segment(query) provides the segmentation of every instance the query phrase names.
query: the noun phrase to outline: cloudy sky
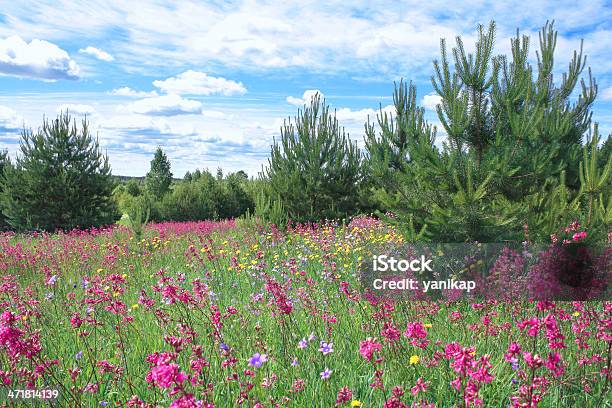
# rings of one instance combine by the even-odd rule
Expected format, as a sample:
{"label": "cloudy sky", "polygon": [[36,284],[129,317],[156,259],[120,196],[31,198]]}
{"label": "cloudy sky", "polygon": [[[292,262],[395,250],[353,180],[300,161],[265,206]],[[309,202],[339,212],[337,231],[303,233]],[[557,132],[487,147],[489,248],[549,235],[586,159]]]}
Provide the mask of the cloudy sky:
{"label": "cloudy sky", "polygon": [[13,156],[18,148],[20,128],[40,126],[43,116],[52,117],[62,110],[88,117],[109,157],[115,175],[145,175],[154,149],[160,144],[169,155],[176,177],[196,168],[243,170],[254,176],[266,161],[271,143],[284,119],[292,115],[317,89],[324,95],[353,139],[362,140],[365,119],[390,104],[394,81],[404,78],[417,83],[419,99],[432,123],[437,121],[434,110],[436,99],[431,86],[432,61],[439,55],[439,40],[443,37],[454,43],[454,37],[460,34],[468,45],[474,42],[477,25],[495,19],[499,25],[495,52],[506,53],[517,28],[532,37],[531,55],[534,60],[538,29],[551,18],[559,32],[556,58],[558,79],[583,37],[588,61],[599,84],[599,95],[593,116],[606,136],[612,129],[612,8],[607,1],[458,1],[371,1],[303,0],[299,2],[275,1],[133,1],[75,2],[70,0],[0,1],[0,149],[7,147]]}

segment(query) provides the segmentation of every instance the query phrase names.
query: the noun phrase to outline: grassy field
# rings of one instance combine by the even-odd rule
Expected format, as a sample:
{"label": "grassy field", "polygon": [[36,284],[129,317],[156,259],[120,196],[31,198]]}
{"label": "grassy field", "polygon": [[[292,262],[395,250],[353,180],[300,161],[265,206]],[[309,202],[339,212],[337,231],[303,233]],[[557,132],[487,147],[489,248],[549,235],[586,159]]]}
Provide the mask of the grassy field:
{"label": "grassy field", "polygon": [[397,303],[378,301],[362,296],[355,270],[373,246],[400,242],[401,238],[389,227],[373,219],[359,217],[346,226],[300,226],[285,233],[237,226],[232,222],[170,223],[149,225],[141,241],[124,228],[50,235],[0,236],[0,296],[3,314],[0,323],[0,379],[3,383],[0,404],[29,407],[32,400],[8,399],[9,391],[28,388],[58,389],[57,407],[129,406],[134,407],[206,407],[259,406],[324,407],[483,406],[602,407],[610,403],[610,361],[612,341],[612,303],[409,302]]}

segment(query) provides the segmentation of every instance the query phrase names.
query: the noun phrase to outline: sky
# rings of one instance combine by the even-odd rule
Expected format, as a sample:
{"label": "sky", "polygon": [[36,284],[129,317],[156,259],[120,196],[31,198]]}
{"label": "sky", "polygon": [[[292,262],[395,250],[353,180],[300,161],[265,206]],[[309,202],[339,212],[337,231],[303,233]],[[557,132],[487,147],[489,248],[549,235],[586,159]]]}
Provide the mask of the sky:
{"label": "sky", "polygon": [[278,138],[283,121],[292,117],[317,91],[323,95],[352,139],[362,145],[365,121],[375,121],[379,109],[388,110],[392,102],[394,82],[403,78],[417,85],[418,99],[431,123],[440,126],[434,109],[438,99],[431,86],[432,62],[439,57],[440,38],[445,38],[451,47],[459,34],[468,48],[473,47],[479,24],[497,23],[495,54],[507,53],[516,30],[531,37],[530,60],[535,63],[539,29],[549,20],[554,20],[558,33],[555,78],[559,81],[581,39],[600,92],[592,115],[605,139],[612,129],[612,3],[604,1],[436,1],[316,0],[288,1],[101,1],[75,2],[71,0],[0,1],[0,149],[8,149],[13,158],[18,152],[20,134],[24,127],[36,130],[44,120],[66,110],[79,119],[86,117],[110,161],[114,175],[145,176],[155,149],[160,145],[170,158],[174,175],[180,177],[196,168],[229,171],[243,170],[253,177],[265,166],[274,137]]}

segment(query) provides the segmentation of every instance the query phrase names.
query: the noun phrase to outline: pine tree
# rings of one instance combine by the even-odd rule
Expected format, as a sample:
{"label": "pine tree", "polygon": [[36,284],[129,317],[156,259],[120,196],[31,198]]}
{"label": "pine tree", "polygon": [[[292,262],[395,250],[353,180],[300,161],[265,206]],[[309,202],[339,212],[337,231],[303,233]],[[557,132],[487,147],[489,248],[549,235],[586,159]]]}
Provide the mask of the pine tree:
{"label": "pine tree", "polygon": [[[3,189],[2,186],[2,180],[4,179],[5,169],[8,171],[8,169],[12,164],[8,155],[8,150],[0,151],[0,197]],[[4,229],[4,228],[8,227],[5,217],[3,215],[0,206],[0,230]]]}
{"label": "pine tree", "polygon": [[310,105],[299,111],[293,123],[290,119],[282,125],[280,141],[275,140],[271,148],[271,153],[265,173],[270,182],[275,198],[279,198],[293,220],[320,220],[324,218],[339,218],[354,212],[357,204],[358,184],[362,178],[361,163],[361,154],[355,142],[351,141],[318,93]]}
{"label": "pine tree", "polygon": [[83,120],[80,129],[67,113],[61,113],[56,120],[49,121],[45,119],[42,127],[35,133],[31,130],[24,130],[21,136],[20,153],[13,168],[9,167],[2,185],[3,189],[0,199],[2,211],[10,225],[17,230],[41,229],[49,231],[79,227],[98,226],[114,222],[117,215],[111,196],[113,185],[108,158],[101,153],[98,141],[91,136],[87,120]]}
{"label": "pine tree", "polygon": [[426,227],[430,239],[454,241],[493,240],[520,238],[523,221],[535,210],[531,197],[545,189],[550,193],[557,188],[561,179],[574,194],[580,187],[579,167],[583,137],[591,123],[591,109],[598,87],[588,71],[588,84],[581,80],[581,94],[576,102],[569,99],[585,67],[586,58],[581,51],[575,52],[568,71],[557,86],[553,81],[554,53],[557,35],[550,22],[541,31],[536,71],[528,62],[529,38],[518,34],[511,41],[511,56],[493,56],[495,25],[492,21],[487,30],[480,26],[474,53],[467,53],[460,36],[451,52],[451,63],[445,40],[441,40],[441,59],[434,62],[433,88],[442,100],[435,110],[447,139],[435,144],[436,132],[423,118],[424,112],[416,103],[416,88],[399,83],[394,96],[396,108],[395,117],[388,117],[381,112],[378,118],[380,131],[377,135],[373,125],[366,123],[366,147],[374,178],[379,181],[381,197],[406,223],[408,219],[418,228]]}
{"label": "pine tree", "polygon": [[166,155],[162,149],[159,146],[156,150],[154,157],[150,165],[150,170],[146,176],[145,183],[148,191],[153,197],[159,200],[169,191],[172,180],[171,165]]}

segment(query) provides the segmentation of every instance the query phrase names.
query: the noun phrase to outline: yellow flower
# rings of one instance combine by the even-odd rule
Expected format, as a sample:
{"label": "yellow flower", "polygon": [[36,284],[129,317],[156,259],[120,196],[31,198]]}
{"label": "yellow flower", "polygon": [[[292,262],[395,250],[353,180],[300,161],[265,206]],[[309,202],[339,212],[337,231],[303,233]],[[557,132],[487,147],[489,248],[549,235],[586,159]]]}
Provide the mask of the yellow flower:
{"label": "yellow flower", "polygon": [[351,407],[361,407],[363,404],[358,400],[353,400],[351,403]]}
{"label": "yellow flower", "polygon": [[423,327],[428,328],[432,328],[432,324],[428,323],[427,323],[423,325],[425,326]]}
{"label": "yellow flower", "polygon": [[130,307],[134,310],[135,310],[139,308],[139,304],[134,304]]}
{"label": "yellow flower", "polygon": [[99,274],[104,272],[104,269],[100,268],[95,271]]}
{"label": "yellow flower", "polygon": [[576,317],[580,316],[581,313],[577,311],[573,313],[572,312],[572,316]]}
{"label": "yellow flower", "polygon": [[419,356],[415,355],[412,355],[409,360],[409,364],[412,365],[418,364],[420,360]]}

